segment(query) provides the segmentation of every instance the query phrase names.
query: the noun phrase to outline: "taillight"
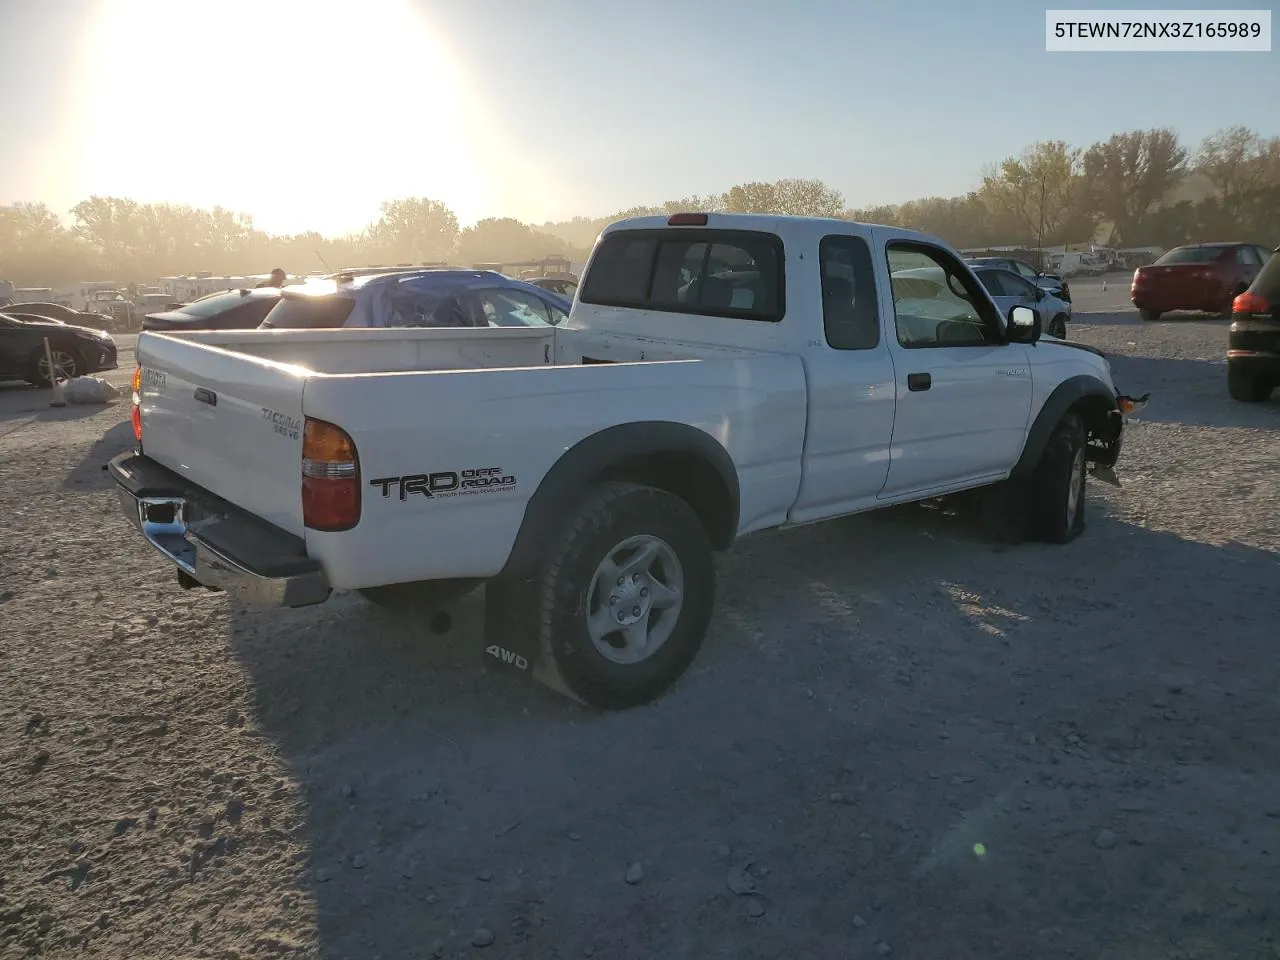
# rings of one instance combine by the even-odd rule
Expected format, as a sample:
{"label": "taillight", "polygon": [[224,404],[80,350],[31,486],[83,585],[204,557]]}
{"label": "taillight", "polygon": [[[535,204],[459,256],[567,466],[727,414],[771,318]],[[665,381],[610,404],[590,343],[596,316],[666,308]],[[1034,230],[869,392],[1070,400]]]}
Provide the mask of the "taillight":
{"label": "taillight", "polygon": [[311,529],[330,532],[350,529],[358,523],[361,508],[359,464],[354,442],[344,430],[328,422],[307,418],[304,427],[302,459],[302,500],[304,525]]}
{"label": "taillight", "polygon": [[131,384],[132,392],[131,403],[132,403],[130,415],[133,433],[136,441],[140,444],[142,440],[141,400],[142,374],[142,368],[138,365],[133,375]]}
{"label": "taillight", "polygon": [[668,220],[668,226],[706,226],[708,222],[708,215],[704,213],[677,213],[670,216]]}
{"label": "taillight", "polygon": [[1233,302],[1233,312],[1237,314],[1265,314],[1271,312],[1271,305],[1265,297],[1255,293],[1246,292],[1237,296]]}

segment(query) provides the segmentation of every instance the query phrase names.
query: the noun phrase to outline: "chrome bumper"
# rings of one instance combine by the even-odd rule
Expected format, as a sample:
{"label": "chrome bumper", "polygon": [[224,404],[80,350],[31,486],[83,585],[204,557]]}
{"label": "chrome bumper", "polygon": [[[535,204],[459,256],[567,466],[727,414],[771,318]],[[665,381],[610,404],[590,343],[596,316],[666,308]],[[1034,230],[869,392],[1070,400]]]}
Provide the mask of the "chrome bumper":
{"label": "chrome bumper", "polygon": [[[181,495],[175,491],[152,492],[137,489],[126,463],[134,454],[113,459],[109,467],[118,486],[118,498],[126,515],[154,549],[176,566],[183,586],[200,585],[212,590],[223,591],[255,607],[297,607],[322,603],[332,591],[319,565],[302,557],[289,564],[288,572],[271,571],[271,564],[250,556],[231,556],[228,550],[215,547],[201,533],[217,526],[237,528],[231,531],[261,538],[268,529],[262,521],[227,510],[212,509],[207,497]],[[165,471],[157,465],[149,473]]]}

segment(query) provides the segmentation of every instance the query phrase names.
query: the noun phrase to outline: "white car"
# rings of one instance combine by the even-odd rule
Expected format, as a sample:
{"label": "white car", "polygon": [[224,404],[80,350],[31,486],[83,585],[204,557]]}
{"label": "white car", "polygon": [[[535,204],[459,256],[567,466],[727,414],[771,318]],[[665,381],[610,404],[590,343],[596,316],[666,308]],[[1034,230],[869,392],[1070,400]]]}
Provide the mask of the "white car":
{"label": "white car", "polygon": [[[624,707],[652,699],[684,672],[703,640],[714,607],[714,554],[749,534],[985,487],[993,488],[1017,530],[1030,538],[1066,544],[1082,532],[1087,467],[1112,480],[1130,399],[1117,393],[1106,359],[1086,347],[1040,338],[1040,317],[1027,306],[1002,314],[954,249],[920,232],[834,220],[737,215],[679,214],[614,222],[598,239],[567,321],[558,326],[512,328],[277,330],[141,334],[133,418],[138,450],[110,462],[124,507],[150,543],[176,565],[182,584],[230,590],[259,603],[295,607],[322,602],[335,590],[358,590],[377,603],[394,604],[486,587],[486,653],[598,707]],[[941,291],[921,300],[895,274],[935,267],[951,278]]]}

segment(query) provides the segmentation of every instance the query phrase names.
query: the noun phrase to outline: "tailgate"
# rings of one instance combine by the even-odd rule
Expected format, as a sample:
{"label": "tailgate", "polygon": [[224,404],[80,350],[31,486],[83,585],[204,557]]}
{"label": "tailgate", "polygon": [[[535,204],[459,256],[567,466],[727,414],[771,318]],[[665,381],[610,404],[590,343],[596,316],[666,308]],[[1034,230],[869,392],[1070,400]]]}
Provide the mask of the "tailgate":
{"label": "tailgate", "polygon": [[301,496],[302,400],[308,370],[173,337],[144,333],[138,339],[137,354],[142,371],[141,410],[144,454],[189,481],[295,535],[303,535]]}

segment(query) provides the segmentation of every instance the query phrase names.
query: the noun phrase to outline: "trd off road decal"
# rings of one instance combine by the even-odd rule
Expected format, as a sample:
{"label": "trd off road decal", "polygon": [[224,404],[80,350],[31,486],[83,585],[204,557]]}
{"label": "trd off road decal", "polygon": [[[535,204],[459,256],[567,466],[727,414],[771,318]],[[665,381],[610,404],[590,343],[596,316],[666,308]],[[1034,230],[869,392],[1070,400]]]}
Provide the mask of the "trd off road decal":
{"label": "trd off road decal", "polygon": [[514,488],[517,481],[515,475],[505,474],[501,467],[466,468],[460,471],[439,471],[431,473],[372,479],[370,485],[380,488],[383,499],[389,499],[394,491],[400,501],[406,501],[410,495],[417,494],[430,499],[508,491]]}

